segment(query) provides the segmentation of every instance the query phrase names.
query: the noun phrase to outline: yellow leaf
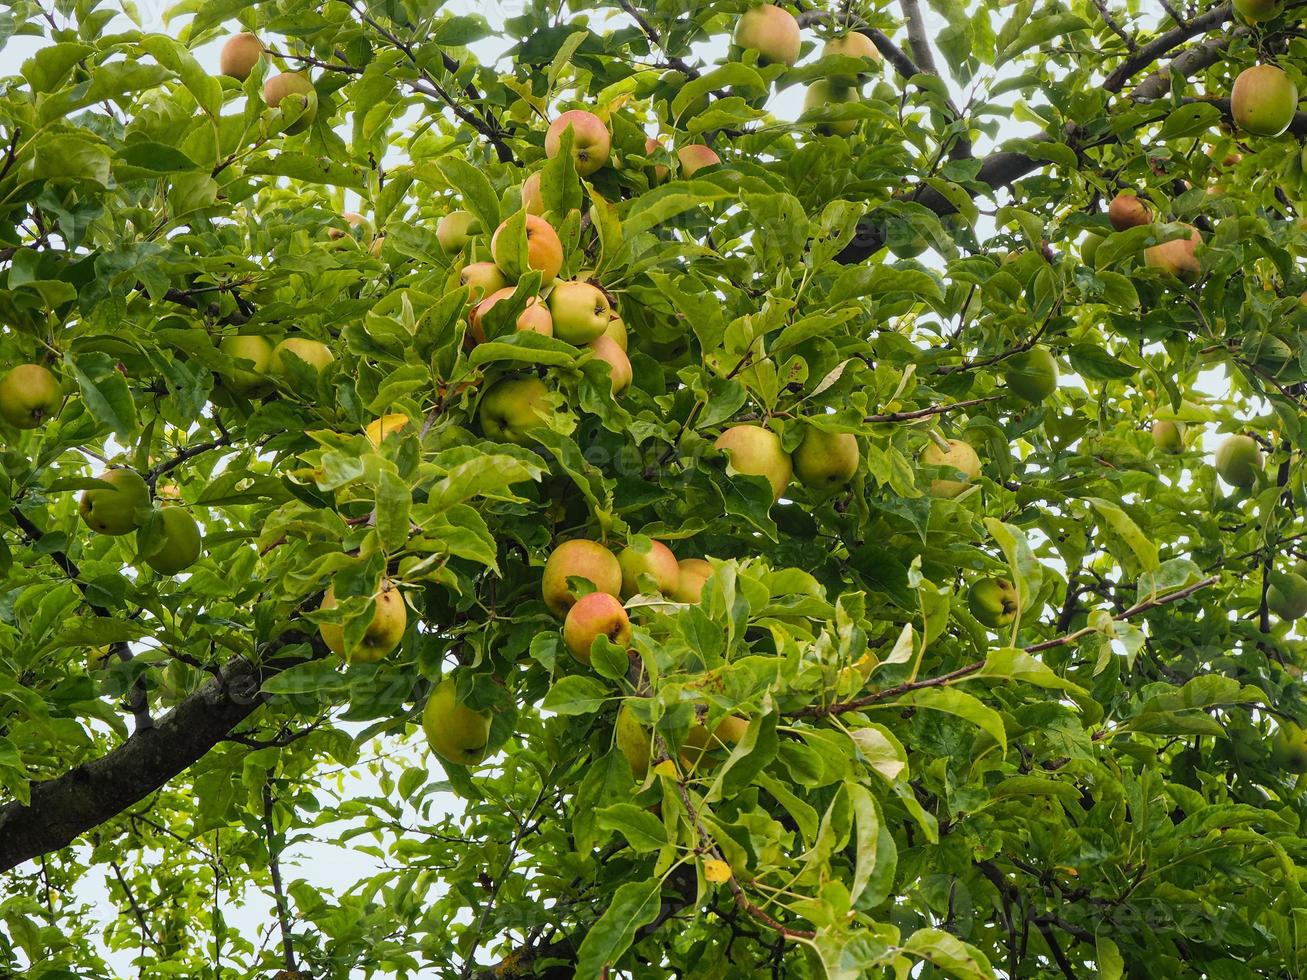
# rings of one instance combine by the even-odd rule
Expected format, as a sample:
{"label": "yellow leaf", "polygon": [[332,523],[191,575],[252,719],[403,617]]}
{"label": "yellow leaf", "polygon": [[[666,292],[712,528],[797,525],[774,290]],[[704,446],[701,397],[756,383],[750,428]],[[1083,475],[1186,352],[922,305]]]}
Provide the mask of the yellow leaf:
{"label": "yellow leaf", "polygon": [[729,881],[732,876],[730,865],[723,861],[715,859],[707,859],[704,863],[704,873],[707,880],[713,883],[723,883]]}

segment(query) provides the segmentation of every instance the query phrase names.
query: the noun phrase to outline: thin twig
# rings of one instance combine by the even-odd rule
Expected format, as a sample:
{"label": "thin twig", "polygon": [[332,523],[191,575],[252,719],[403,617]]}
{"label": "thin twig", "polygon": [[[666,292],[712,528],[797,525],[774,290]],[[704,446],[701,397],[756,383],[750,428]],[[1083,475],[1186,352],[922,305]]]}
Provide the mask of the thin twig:
{"label": "thin twig", "polygon": [[864,421],[871,423],[891,423],[909,421],[928,417],[964,409],[991,402],[1001,399],[1002,395],[992,395],[979,398],[929,407],[912,411],[885,413],[867,416]]}
{"label": "thin twig", "polygon": [[1094,5],[1105,23],[1111,31],[1121,38],[1126,45],[1128,50],[1132,52],[1137,49],[1137,44],[1133,36],[1126,32],[1122,26],[1117,22],[1108,9],[1106,0],[1093,0]]}
{"label": "thin twig", "polygon": [[280,847],[275,843],[276,837],[272,822],[273,800],[270,782],[265,780],[262,791],[263,813],[263,826],[268,856],[269,870],[273,888],[279,928],[282,941],[285,969],[295,976],[298,970],[291,929],[289,908],[283,888],[279,859],[280,855]]}

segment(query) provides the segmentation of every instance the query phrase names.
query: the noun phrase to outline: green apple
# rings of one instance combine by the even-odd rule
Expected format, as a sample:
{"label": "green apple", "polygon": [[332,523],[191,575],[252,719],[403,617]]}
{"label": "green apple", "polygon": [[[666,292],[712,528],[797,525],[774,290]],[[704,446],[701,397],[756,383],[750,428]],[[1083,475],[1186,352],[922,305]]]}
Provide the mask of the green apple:
{"label": "green apple", "polygon": [[713,768],[720,762],[720,756],[726,753],[743,738],[749,724],[747,720],[733,715],[727,715],[710,733],[705,725],[698,723],[691,725],[681,749],[681,758],[687,769],[705,768]]}
{"label": "green apple", "polygon": [[243,32],[232,36],[224,43],[219,55],[219,70],[221,74],[243,81],[247,79],[264,51],[264,45],[254,33]]}
{"label": "green apple", "polygon": [[1040,403],[1056,391],[1058,383],[1058,365],[1051,352],[1045,347],[1037,346],[1007,359],[1003,367],[1003,375],[1008,389],[1028,403]]}
{"label": "green apple", "polygon": [[476,218],[471,212],[464,210],[455,210],[441,217],[437,223],[436,236],[443,251],[447,254],[454,254],[460,252],[471,238],[481,230]]}
{"label": "green apple", "polygon": [[608,326],[605,330],[603,336],[612,340],[620,347],[623,352],[628,352],[628,334],[626,326],[621,316],[615,312],[610,317]]}
{"label": "green apple", "polygon": [[[319,626],[320,635],[329,649],[349,662],[374,662],[383,658],[400,644],[407,625],[407,612],[403,597],[393,584],[383,578],[372,598],[375,604],[374,615],[358,644],[353,649],[347,649],[344,624],[324,623]],[[320,609],[329,610],[338,606],[332,584],[325,593]]]}
{"label": "green apple", "polygon": [[1233,9],[1240,18],[1249,23],[1258,23],[1271,20],[1280,15],[1284,8],[1284,0],[1234,0]]}
{"label": "green apple", "polygon": [[1271,577],[1267,597],[1268,606],[1281,620],[1288,621],[1296,620],[1307,615],[1307,563],[1301,563],[1293,570],[1274,573]]}
{"label": "green apple", "polygon": [[981,461],[973,448],[964,441],[950,438],[947,442],[949,449],[945,451],[933,441],[927,445],[920,455],[919,460],[922,465],[930,467],[946,467],[958,471],[963,475],[963,479],[933,479],[930,486],[930,492],[933,496],[945,498],[954,498],[960,495],[981,472]]}
{"label": "green apple", "polygon": [[78,507],[79,515],[91,530],[110,536],[121,536],[135,530],[144,510],[150,506],[150,491],[144,479],[136,471],[125,468],[108,469],[96,479],[111,486],[86,489],[81,496]]}
{"label": "green apple", "polygon": [[652,587],[655,592],[668,595],[677,588],[679,576],[679,565],[675,556],[667,546],[657,541],[651,541],[649,549],[641,549],[636,544],[629,545],[619,553],[618,560],[622,575],[621,594],[623,598],[629,598]]}
{"label": "green apple", "polygon": [[[818,79],[809,85],[805,94],[803,106],[805,112],[814,109],[835,104],[858,103],[861,99],[858,89],[852,86],[837,85],[828,79]],[[815,128],[820,132],[831,135],[848,136],[854,134],[859,120],[851,118],[818,122]]]}
{"label": "green apple", "polygon": [[[865,59],[872,63],[871,67],[878,67],[882,59],[882,55],[868,35],[855,31],[828,40],[821,51],[821,58],[839,56]],[[832,83],[850,86],[857,84],[867,76],[867,71],[852,75],[830,76]]]}
{"label": "green apple", "polygon": [[633,635],[629,616],[618,598],[603,592],[593,592],[579,598],[567,612],[563,627],[564,643],[572,654],[583,663],[590,664],[592,643],[600,635],[606,636],[613,643],[626,648]]}
{"label": "green apple", "polygon": [[1183,452],[1184,447],[1185,427],[1183,423],[1168,419],[1159,419],[1154,422],[1151,429],[1152,439],[1157,449],[1162,452],[1174,455]]}
{"label": "green apple", "polygon": [[28,363],[17,365],[0,377],[0,415],[11,425],[19,429],[33,429],[39,427],[42,422],[57,411],[62,400],[62,393],[59,382],[55,375],[41,365]]}
{"label": "green apple", "polygon": [[1019,594],[1014,584],[1006,578],[986,578],[976,582],[971,586],[968,596],[968,606],[974,617],[984,625],[994,628],[1003,628],[1015,621],[1019,613]]}
{"label": "green apple", "polygon": [[617,558],[603,544],[585,539],[573,539],[559,544],[551,553],[545,563],[542,579],[542,593],[545,603],[556,616],[563,617],[578,599],[568,584],[569,577],[587,580],[594,586],[595,591],[617,597],[621,592],[623,573]]}
{"label": "green apple", "polygon": [[1278,720],[1279,727],[1271,739],[1271,761],[1286,772],[1297,774],[1307,773],[1307,731],[1296,724],[1283,720]]}
{"label": "green apple", "polygon": [[714,570],[710,563],[703,559],[689,558],[678,561],[678,576],[675,588],[666,594],[669,598],[677,602],[690,603],[701,602],[703,589]]}
{"label": "green apple", "polygon": [[584,177],[592,175],[608,162],[611,150],[611,137],[606,124],[593,113],[580,109],[565,111],[553,121],[547,130],[544,146],[547,158],[552,159],[560,153],[562,137],[569,127],[573,130],[571,153],[578,175]]}
{"label": "green apple", "polygon": [[608,327],[613,312],[605,293],[591,283],[580,281],[568,281],[556,284],[549,295],[549,309],[553,319],[554,334],[557,338],[579,346],[588,343],[603,334]]}
{"label": "green apple", "polygon": [[642,781],[647,775],[652,754],[650,736],[636,718],[633,711],[624,703],[619,710],[615,726],[615,741],[618,749],[626,757],[634,777]]}
{"label": "green apple", "polygon": [[790,455],[783,450],[780,438],[773,432],[760,426],[744,424],[724,430],[713,445],[726,454],[728,461],[727,472],[765,477],[772,486],[774,499],[779,499],[790,482],[793,474],[793,465]]}
{"label": "green apple", "polygon": [[847,484],[857,471],[860,459],[860,453],[856,438],[852,433],[830,432],[809,426],[793,455],[793,471],[800,483],[811,489],[831,491]]}
{"label": "green apple", "polygon": [[270,77],[265,83],[263,93],[265,103],[271,108],[282,108],[284,102],[286,111],[294,104],[300,105],[300,113],[293,123],[288,126],[285,131],[288,135],[298,134],[308,129],[316,116],[318,105],[317,93],[310,79],[305,74],[296,72],[287,72]]}
{"label": "green apple", "polygon": [[248,367],[240,366],[219,373],[223,383],[231,390],[246,396],[260,392],[268,386],[268,375],[272,364],[273,346],[266,337],[254,335],[235,335],[222,338],[219,347],[220,351],[238,362],[248,363]]}
{"label": "green apple", "polygon": [[321,342],[303,337],[290,337],[283,340],[273,349],[270,360],[270,373],[288,381],[289,379],[282,357],[283,353],[290,353],[320,373],[335,359],[329,347]]}
{"label": "green apple", "polygon": [[178,507],[166,507],[160,511],[164,541],[160,548],[145,558],[146,563],[157,572],[164,575],[174,575],[192,565],[199,557],[202,547],[201,533],[197,523],[188,512]]}
{"label": "green apple", "polygon": [[1104,236],[1094,232],[1086,232],[1080,246],[1080,251],[1082,263],[1089,268],[1095,268],[1095,257],[1098,249],[1104,240]]}
{"label": "green apple", "polygon": [[533,443],[530,434],[533,429],[546,425],[553,414],[553,409],[549,402],[550,390],[540,378],[533,377],[507,378],[495,383],[482,397],[478,412],[482,430],[487,438],[526,446]]}
{"label": "green apple", "polygon": [[1256,442],[1250,435],[1234,434],[1225,438],[1216,450],[1214,460],[1216,472],[1224,482],[1234,487],[1247,488],[1254,486],[1257,474],[1262,470],[1264,463],[1262,454]]}
{"label": "green apple", "polygon": [[802,38],[799,24],[794,16],[782,8],[769,3],[764,3],[747,11],[737,22],[733,38],[735,44],[740,48],[757,52],[759,64],[777,63],[792,67],[799,58]]}
{"label": "green apple", "polygon": [[1231,92],[1231,113],[1237,126],[1245,132],[1255,136],[1276,137],[1283,133],[1294,119],[1298,101],[1297,85],[1288,74],[1275,65],[1263,64],[1245,69],[1236,79]]}
{"label": "green apple", "polygon": [[485,756],[488,745],[492,717],[489,712],[475,710],[458,701],[456,681],[448,676],[436,686],[428,700],[423,712],[422,725],[431,749],[444,760],[454,764],[469,766],[478,764]]}
{"label": "green apple", "polygon": [[487,297],[507,287],[509,282],[501,270],[493,262],[483,261],[464,266],[460,273],[460,285],[469,287],[471,300],[476,301],[481,297]]}

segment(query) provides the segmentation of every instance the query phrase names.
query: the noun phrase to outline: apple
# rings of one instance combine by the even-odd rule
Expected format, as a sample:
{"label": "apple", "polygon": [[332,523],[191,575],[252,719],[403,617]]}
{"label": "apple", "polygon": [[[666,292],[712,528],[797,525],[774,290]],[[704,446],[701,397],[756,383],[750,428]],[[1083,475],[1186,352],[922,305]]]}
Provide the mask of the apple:
{"label": "apple", "polygon": [[1008,358],[1003,367],[1003,376],[1008,388],[1020,398],[1032,404],[1042,402],[1056,391],[1058,383],[1058,365],[1050,351],[1041,345]]}
{"label": "apple", "polygon": [[464,210],[455,210],[441,217],[437,223],[436,236],[443,251],[447,254],[454,254],[460,252],[471,238],[480,230],[478,221],[471,212]]}
{"label": "apple", "polygon": [[506,287],[509,283],[502,271],[493,262],[483,261],[467,265],[460,271],[460,285],[469,287],[471,299],[475,300],[479,297],[486,297]]}
{"label": "apple", "polygon": [[126,468],[114,468],[101,473],[96,479],[111,486],[86,489],[81,496],[78,507],[79,515],[91,530],[110,536],[121,536],[135,530],[138,525],[138,514],[150,506],[150,491],[144,479],[136,471]]}
{"label": "apple", "polygon": [[778,499],[790,482],[793,472],[793,465],[789,454],[783,450],[780,439],[774,432],[760,426],[744,424],[724,430],[713,445],[726,454],[728,459],[727,472],[765,477],[772,486],[774,499]]}
{"label": "apple", "polygon": [[1144,249],[1145,265],[1189,283],[1196,282],[1201,274],[1201,266],[1195,255],[1195,247],[1203,242],[1201,236],[1196,228],[1186,225],[1191,230],[1188,238],[1175,239]]}
{"label": "apple", "polygon": [[624,395],[631,385],[633,378],[633,370],[629,359],[623,348],[606,333],[589,342],[588,346],[595,358],[608,364],[610,370],[611,392],[615,399]]}
{"label": "apple", "polygon": [[273,356],[273,345],[266,337],[255,335],[235,335],[222,338],[219,345],[220,351],[238,362],[249,362],[250,368],[238,367],[220,374],[221,380],[231,390],[246,396],[266,389]]}
{"label": "apple", "polygon": [[1094,232],[1087,232],[1081,242],[1080,251],[1082,263],[1091,268],[1095,268],[1095,258],[1098,248],[1104,240],[1103,236]]}
{"label": "apple", "polygon": [[596,637],[603,635],[619,646],[625,647],[631,642],[632,630],[629,616],[618,598],[603,592],[594,592],[581,597],[567,612],[563,627],[563,640],[570,652],[581,662],[589,664],[591,659],[591,645]]}
{"label": "apple", "polygon": [[164,542],[160,549],[145,558],[146,563],[157,572],[164,575],[174,575],[193,564],[199,557],[201,550],[201,534],[197,523],[187,511],[177,507],[166,507],[159,512],[163,527]]}
{"label": "apple", "polygon": [[765,3],[748,11],[738,20],[734,33],[734,43],[740,48],[757,52],[759,64],[779,63],[788,66],[793,66],[799,57],[801,45],[801,32],[799,24],[794,16],[782,8],[772,4]]}
{"label": "apple", "polygon": [[447,676],[435,687],[424,708],[422,726],[432,750],[447,762],[466,766],[479,764],[485,756],[490,736],[491,714],[487,711],[477,711],[458,701],[456,680]]}
{"label": "apple", "polygon": [[687,144],[682,146],[675,152],[680,165],[680,175],[684,180],[692,177],[695,173],[704,168],[717,165],[721,163],[720,157],[712,148],[701,144]]}
{"label": "apple", "polygon": [[1257,65],[1244,70],[1236,79],[1231,94],[1231,112],[1237,127],[1254,136],[1277,137],[1286,130],[1294,118],[1298,100],[1298,93],[1294,81],[1279,67],[1272,65]]}
{"label": "apple", "polygon": [[628,333],[624,322],[620,315],[615,312],[610,316],[609,323],[602,336],[610,339],[620,347],[623,352],[628,352]]}
{"label": "apple", "polygon": [[110,661],[113,654],[112,644],[106,644],[91,648],[86,658],[86,667],[88,672],[93,673],[106,669],[110,666]]}
{"label": "apple", "polygon": [[283,340],[273,349],[270,361],[270,372],[289,381],[282,358],[283,354],[288,352],[315,369],[320,373],[334,360],[334,355],[326,345],[318,341],[302,337],[291,337]]}
{"label": "apple", "polygon": [[1283,720],[1278,720],[1278,727],[1271,740],[1271,761],[1280,768],[1290,773],[1299,774],[1307,773],[1307,733],[1299,725]]}
{"label": "apple", "polygon": [[264,45],[254,33],[242,32],[229,37],[221,49],[219,57],[219,70],[221,74],[243,81],[248,78],[264,51]]}
{"label": "apple", "polygon": [[375,448],[379,448],[387,438],[400,433],[410,426],[411,420],[407,415],[400,413],[390,413],[374,420],[365,427],[365,435],[369,441]]}
{"label": "apple", "polygon": [[[563,257],[562,243],[553,227],[541,217],[527,213],[525,230],[527,241],[526,264],[528,268],[542,271],[542,282],[548,283],[557,277],[562,267]],[[507,224],[506,220],[496,229],[491,241],[491,252],[497,266],[502,270],[507,263],[503,250],[499,246],[501,242],[501,233]]]}
{"label": "apple", "polygon": [[593,284],[582,281],[568,281],[556,284],[549,295],[549,310],[553,318],[554,335],[560,339],[579,346],[588,343],[603,334],[608,326],[613,311],[604,292]]}
{"label": "apple", "polygon": [[1015,621],[1019,613],[1019,594],[1014,584],[1006,578],[986,578],[976,582],[971,586],[968,596],[968,606],[973,616],[981,623],[992,628],[1003,628]]}
{"label": "apple", "polygon": [[852,433],[828,432],[809,426],[793,454],[793,471],[799,482],[810,489],[830,491],[847,484],[857,471],[860,459],[860,453],[856,438]]}
{"label": "apple", "polygon": [[729,714],[711,732],[701,723],[693,724],[688,731],[681,750],[681,758],[686,767],[693,769],[700,767],[707,768],[715,767],[719,761],[715,756],[719,750],[728,751],[742,739],[748,728],[748,720]]}
{"label": "apple", "polygon": [[[382,579],[372,597],[375,607],[374,615],[357,646],[347,650],[344,624],[324,623],[319,626],[320,635],[329,649],[349,662],[377,662],[400,645],[407,626],[407,610],[402,594],[388,580]],[[337,606],[333,583],[326,591],[320,609],[329,610]]]}
{"label": "apple", "polygon": [[[515,322],[517,332],[533,332],[546,336],[553,336],[553,321],[549,309],[538,296],[530,296],[525,308],[518,316]],[[515,291],[513,287],[505,287],[495,292],[481,301],[469,314],[469,326],[471,334],[476,343],[483,343],[487,340],[482,321],[487,313],[498,303],[512,296]]]}
{"label": "apple", "polygon": [[690,558],[678,561],[678,574],[676,586],[666,596],[674,601],[686,603],[697,603],[701,601],[703,589],[714,570],[710,563],[702,559]]}
{"label": "apple", "polygon": [[1233,7],[1236,14],[1248,23],[1258,23],[1274,19],[1283,11],[1284,0],[1234,0]]}
{"label": "apple", "polygon": [[1167,419],[1159,419],[1154,422],[1151,429],[1151,433],[1155,446],[1162,452],[1172,455],[1182,453],[1184,446],[1185,425],[1179,422]]}
{"label": "apple", "polygon": [[675,556],[667,546],[657,541],[651,541],[649,550],[639,550],[636,545],[628,545],[618,554],[618,561],[621,571],[621,596],[628,599],[633,596],[647,591],[646,579],[656,592],[667,596],[677,588],[679,577],[679,564]]}
{"label": "apple", "polygon": [[553,413],[549,400],[549,389],[540,378],[532,377],[506,378],[495,383],[482,397],[479,408],[479,418],[483,432],[489,438],[524,446],[532,444],[530,433],[534,428],[546,425]]}
{"label": "apple", "polygon": [[284,131],[289,135],[297,134],[307,129],[312,123],[316,115],[318,104],[317,94],[311,81],[306,74],[295,72],[286,72],[269,78],[264,84],[263,95],[265,103],[271,108],[279,108],[285,100],[290,99],[292,105],[298,102],[301,107],[299,117]]}
{"label": "apple", "polygon": [[545,603],[556,616],[563,617],[577,600],[567,581],[570,576],[588,580],[596,591],[616,597],[621,593],[623,570],[617,558],[602,544],[584,539],[573,539],[559,544],[551,553],[545,563],[542,579],[542,593]]}
{"label": "apple", "polygon": [[590,176],[604,166],[609,160],[611,149],[611,137],[606,124],[593,113],[580,109],[565,111],[553,121],[547,130],[544,145],[547,158],[552,159],[559,154],[563,135],[570,126],[573,134],[571,152],[577,172],[582,177]]}
{"label": "apple", "polygon": [[[833,104],[855,103],[860,101],[860,95],[856,87],[836,85],[829,79],[820,79],[811,83],[806,90],[803,105],[804,111]],[[820,122],[815,124],[817,131],[828,135],[849,136],[856,131],[858,119],[841,119]]]}
{"label": "apple", "polygon": [[617,747],[627,760],[633,775],[638,780],[643,781],[647,774],[652,755],[650,736],[625,702],[619,710],[615,726],[615,740]]}
{"label": "apple", "polygon": [[[873,67],[878,67],[882,59],[881,54],[869,36],[855,30],[844,35],[828,40],[821,51],[821,58],[839,56],[866,59],[873,63]],[[865,72],[849,76],[830,76],[832,83],[844,85],[857,85],[865,76]]]}
{"label": "apple", "polygon": [[523,183],[521,190],[521,198],[523,207],[529,214],[539,216],[544,214],[546,210],[541,188],[541,182],[542,176],[540,172],[536,172],[529,175]]}
{"label": "apple", "polygon": [[1234,487],[1249,488],[1255,484],[1257,474],[1264,466],[1262,454],[1255,440],[1248,435],[1232,434],[1222,441],[1215,451],[1214,462],[1217,473],[1224,482]]}
{"label": "apple", "polygon": [[1301,562],[1293,570],[1275,573],[1271,577],[1267,596],[1268,606],[1281,620],[1288,621],[1297,620],[1307,614],[1307,562]]}
{"label": "apple", "polygon": [[950,438],[947,442],[949,449],[946,451],[932,441],[920,454],[919,460],[922,465],[933,467],[948,467],[963,473],[963,480],[945,479],[933,479],[930,486],[930,493],[934,496],[944,498],[954,498],[960,495],[981,472],[981,462],[974,449],[964,441]]}
{"label": "apple", "polygon": [[1133,193],[1119,193],[1110,201],[1108,209],[1108,218],[1115,231],[1124,231],[1134,227],[1145,225],[1152,221],[1152,214],[1147,204]]}
{"label": "apple", "polygon": [[[360,232],[365,237],[370,237],[372,233],[371,223],[367,218],[357,212],[348,211],[342,213],[341,217],[347,224],[351,232]],[[352,235],[336,227],[329,227],[326,232],[328,238],[337,242]]]}
{"label": "apple", "polygon": [[44,420],[58,410],[62,400],[62,392],[57,377],[44,366],[28,363],[15,366],[0,378],[0,415],[11,425],[19,429],[33,429],[39,427]]}
{"label": "apple", "polygon": [[[659,163],[654,163],[650,180],[650,186],[656,186],[663,183],[668,178],[669,170],[667,165]],[[650,157],[663,148],[662,141],[649,136],[645,143],[645,155]]]}

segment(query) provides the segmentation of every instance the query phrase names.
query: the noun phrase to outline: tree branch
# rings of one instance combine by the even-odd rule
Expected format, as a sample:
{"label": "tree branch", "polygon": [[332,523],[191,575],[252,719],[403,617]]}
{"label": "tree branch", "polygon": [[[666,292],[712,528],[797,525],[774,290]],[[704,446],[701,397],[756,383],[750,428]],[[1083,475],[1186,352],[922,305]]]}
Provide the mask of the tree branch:
{"label": "tree branch", "polygon": [[920,8],[918,0],[900,0],[900,6],[903,13],[907,31],[909,47],[917,64],[922,72],[938,76],[940,73],[935,61],[928,34]]}
{"label": "tree branch", "polygon": [[885,413],[866,416],[864,421],[871,423],[894,423],[914,420],[964,409],[996,401],[1001,399],[1002,395],[992,395],[979,398],[939,405],[912,411]]}
{"label": "tree branch", "polygon": [[285,968],[293,974],[298,971],[291,930],[289,909],[283,888],[280,865],[280,847],[277,843],[272,820],[273,808],[273,800],[269,776],[265,781],[262,790],[263,816],[262,822],[268,855],[269,871],[272,883],[279,929],[282,941]]}

